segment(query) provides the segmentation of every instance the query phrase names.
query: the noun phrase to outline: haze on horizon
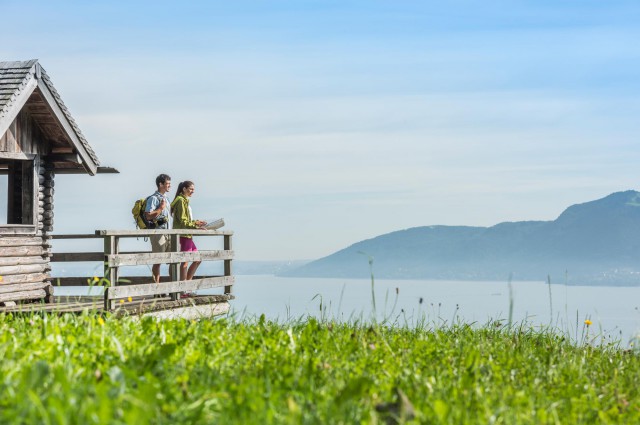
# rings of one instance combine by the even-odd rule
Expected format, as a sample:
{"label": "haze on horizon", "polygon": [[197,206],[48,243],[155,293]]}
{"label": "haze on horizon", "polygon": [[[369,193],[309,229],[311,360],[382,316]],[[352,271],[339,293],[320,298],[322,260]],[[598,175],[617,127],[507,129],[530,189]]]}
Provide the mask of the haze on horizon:
{"label": "haze on horizon", "polygon": [[640,4],[631,1],[593,2],[471,2],[259,1],[170,3],[165,1],[60,2],[0,0],[0,16],[17,18],[4,20],[0,60],[39,59],[103,165],[119,168],[121,175],[56,177],[55,233],[85,233],[100,228],[134,228],[130,213],[134,199],[151,194],[157,173],[170,173],[175,185],[186,178],[196,182],[193,210],[200,218],[223,218],[234,232],[238,260],[317,259],[358,241],[400,229],[430,225],[493,225],[502,221],[553,220],[569,205],[593,200],[621,190],[637,189],[637,165],[640,161],[640,79]]}

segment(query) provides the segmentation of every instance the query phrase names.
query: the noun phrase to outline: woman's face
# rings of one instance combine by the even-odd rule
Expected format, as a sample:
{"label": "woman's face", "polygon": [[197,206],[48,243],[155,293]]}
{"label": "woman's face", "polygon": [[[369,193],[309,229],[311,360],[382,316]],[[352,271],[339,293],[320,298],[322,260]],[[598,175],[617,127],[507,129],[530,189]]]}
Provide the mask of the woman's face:
{"label": "woman's face", "polygon": [[189,197],[191,197],[193,194],[195,190],[195,186],[194,185],[190,185],[183,188],[183,192],[184,196]]}

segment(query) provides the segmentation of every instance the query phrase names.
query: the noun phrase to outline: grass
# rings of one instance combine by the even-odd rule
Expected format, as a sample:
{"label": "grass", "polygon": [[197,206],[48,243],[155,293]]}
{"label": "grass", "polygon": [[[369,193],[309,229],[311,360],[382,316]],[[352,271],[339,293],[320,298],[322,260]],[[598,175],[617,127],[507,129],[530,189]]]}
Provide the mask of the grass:
{"label": "grass", "polygon": [[610,345],[577,344],[551,332],[533,330],[525,325],[503,326],[495,321],[479,328],[459,323],[435,328],[425,323],[411,328],[309,319],[278,323],[259,318],[239,321],[233,319],[189,321],[122,318],[89,314],[56,316],[36,315],[15,316],[4,314],[0,318],[0,423],[79,424],[134,424],[217,423],[221,424],[308,423],[316,424],[391,423],[468,424],[640,423],[640,409],[637,379],[640,374],[640,357],[637,352]]}

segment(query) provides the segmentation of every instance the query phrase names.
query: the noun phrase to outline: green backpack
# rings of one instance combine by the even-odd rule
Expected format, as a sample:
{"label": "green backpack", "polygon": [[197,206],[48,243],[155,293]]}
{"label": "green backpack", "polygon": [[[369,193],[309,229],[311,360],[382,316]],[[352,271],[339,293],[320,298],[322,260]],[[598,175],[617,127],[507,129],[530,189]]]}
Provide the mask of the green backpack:
{"label": "green backpack", "polygon": [[155,223],[146,219],[144,213],[146,207],[147,201],[151,196],[139,199],[135,201],[134,205],[131,211],[136,224],[136,227],[140,229],[152,229],[156,227]]}

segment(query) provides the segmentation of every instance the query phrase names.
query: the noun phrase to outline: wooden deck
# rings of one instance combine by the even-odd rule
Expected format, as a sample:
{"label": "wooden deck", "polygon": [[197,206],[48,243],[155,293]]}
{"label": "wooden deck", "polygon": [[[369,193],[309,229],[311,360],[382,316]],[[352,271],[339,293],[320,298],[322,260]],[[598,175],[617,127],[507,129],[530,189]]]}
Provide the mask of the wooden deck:
{"label": "wooden deck", "polygon": [[[31,313],[36,312],[60,314],[69,313],[93,312],[100,314],[109,312],[118,315],[150,315],[162,318],[182,317],[189,318],[210,317],[226,313],[230,309],[229,301],[234,299],[232,288],[235,282],[231,266],[234,255],[231,242],[233,232],[214,230],[97,230],[93,235],[53,235],[52,239],[78,240],[87,239],[103,239],[104,252],[54,252],[51,256],[51,262],[95,262],[103,267],[104,273],[102,277],[86,276],[60,277],[50,276],[51,284],[43,288],[27,288],[42,291],[46,296],[40,301],[31,302],[25,301],[12,305],[0,307],[0,312],[15,313]],[[121,252],[119,247],[121,238],[141,238],[161,234],[171,238],[174,252],[154,253],[146,251]],[[224,274],[220,276],[196,276],[191,280],[179,280],[179,263],[194,261],[223,261]],[[183,234],[192,234],[197,237],[222,237],[222,249],[191,252],[178,252],[178,237]],[[151,276],[122,276],[120,268],[126,266],[149,266],[155,264],[168,264],[170,276],[163,277],[160,283],[155,283]],[[56,296],[57,286],[104,287],[102,293],[95,296]],[[198,295],[181,299],[181,294],[220,287],[225,293],[217,295]]]}

